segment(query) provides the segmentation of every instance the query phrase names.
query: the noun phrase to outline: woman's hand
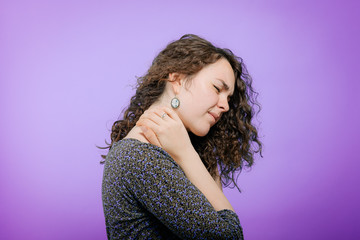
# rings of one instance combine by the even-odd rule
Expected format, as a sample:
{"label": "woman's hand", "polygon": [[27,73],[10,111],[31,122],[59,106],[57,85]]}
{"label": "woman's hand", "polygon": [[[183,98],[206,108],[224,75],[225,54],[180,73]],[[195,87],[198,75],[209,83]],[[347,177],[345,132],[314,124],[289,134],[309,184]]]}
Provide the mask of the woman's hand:
{"label": "woman's hand", "polygon": [[149,142],[162,148],[172,156],[176,161],[183,152],[192,148],[193,149],[189,136],[185,127],[176,112],[171,109],[167,107],[155,107],[145,111],[141,116],[136,124],[138,126],[142,129],[144,135]]}

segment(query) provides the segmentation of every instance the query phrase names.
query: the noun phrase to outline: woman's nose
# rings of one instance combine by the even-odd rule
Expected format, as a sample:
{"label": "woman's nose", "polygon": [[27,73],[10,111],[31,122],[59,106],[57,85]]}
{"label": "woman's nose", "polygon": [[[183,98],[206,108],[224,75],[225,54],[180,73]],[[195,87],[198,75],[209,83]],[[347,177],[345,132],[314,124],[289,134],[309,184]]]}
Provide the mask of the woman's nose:
{"label": "woman's nose", "polygon": [[227,112],[229,109],[229,105],[227,99],[227,97],[220,97],[218,104],[218,105],[222,110],[223,108],[223,112]]}

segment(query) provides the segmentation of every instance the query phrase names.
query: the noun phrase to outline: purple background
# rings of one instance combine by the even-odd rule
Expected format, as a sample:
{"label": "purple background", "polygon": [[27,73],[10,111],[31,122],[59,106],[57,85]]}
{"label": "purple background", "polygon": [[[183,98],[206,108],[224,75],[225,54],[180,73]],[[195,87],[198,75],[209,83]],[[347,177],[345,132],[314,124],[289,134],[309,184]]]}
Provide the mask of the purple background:
{"label": "purple background", "polygon": [[109,129],[134,92],[130,85],[135,83],[135,76],[143,75],[156,55],[169,42],[187,33],[194,33],[204,37],[220,47],[228,47],[244,59],[253,78],[263,108],[259,116],[261,139],[264,143],[264,159],[258,159],[251,172],[244,171],[239,179],[242,194],[229,188],[225,192],[240,218],[246,239],[360,239],[359,153],[359,77],[359,1],[135,1],[0,1],[0,138],[1,144],[0,189],[0,239],[106,239],[101,197],[101,186],[103,166],[99,164],[101,151],[94,145],[104,145],[104,139],[109,139]]}

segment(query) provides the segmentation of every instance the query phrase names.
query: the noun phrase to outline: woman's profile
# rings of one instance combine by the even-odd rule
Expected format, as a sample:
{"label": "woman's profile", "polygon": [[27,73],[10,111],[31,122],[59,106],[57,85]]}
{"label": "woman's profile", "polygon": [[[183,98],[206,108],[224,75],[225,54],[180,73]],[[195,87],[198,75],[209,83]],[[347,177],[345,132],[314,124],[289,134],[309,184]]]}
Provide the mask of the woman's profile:
{"label": "woman's profile", "polygon": [[[253,155],[257,152],[261,153],[262,145],[258,138],[258,131],[251,121],[254,116],[254,109],[256,94],[251,85],[252,81],[241,58],[237,57],[229,50],[216,47],[206,40],[195,35],[188,34],[169,44],[155,58],[146,74],[138,79],[136,91],[124,113],[123,117],[112,125],[111,142],[108,147],[109,151],[104,160],[105,165],[102,186],[102,198],[108,239],[243,239],[243,231],[238,217],[222,190],[222,185],[228,186],[232,182],[237,188],[236,175],[245,166],[250,167],[254,161]],[[258,149],[252,149],[257,143]]]}

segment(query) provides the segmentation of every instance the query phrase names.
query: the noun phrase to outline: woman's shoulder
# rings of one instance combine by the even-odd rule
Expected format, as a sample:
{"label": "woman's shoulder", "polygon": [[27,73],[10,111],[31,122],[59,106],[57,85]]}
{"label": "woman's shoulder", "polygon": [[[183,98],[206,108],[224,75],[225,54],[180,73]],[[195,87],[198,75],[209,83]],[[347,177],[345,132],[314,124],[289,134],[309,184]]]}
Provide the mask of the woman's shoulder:
{"label": "woman's shoulder", "polygon": [[145,164],[147,162],[166,162],[176,163],[166,151],[159,147],[155,145],[148,143],[143,142],[137,139],[131,138],[125,138],[117,142],[114,142],[107,156],[106,161],[123,161],[127,163],[127,164],[132,163],[141,163]]}
{"label": "woman's shoulder", "polygon": [[155,145],[141,141],[137,139],[133,138],[125,138],[117,142],[114,142],[112,148],[116,152],[120,151],[120,152],[129,154],[134,153],[139,154],[137,153],[146,154],[153,154],[160,153],[163,155],[167,156],[169,154],[161,148]]}

